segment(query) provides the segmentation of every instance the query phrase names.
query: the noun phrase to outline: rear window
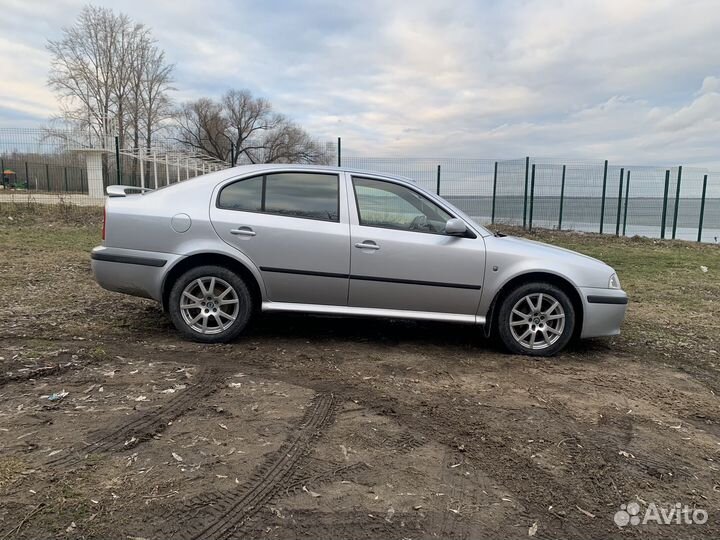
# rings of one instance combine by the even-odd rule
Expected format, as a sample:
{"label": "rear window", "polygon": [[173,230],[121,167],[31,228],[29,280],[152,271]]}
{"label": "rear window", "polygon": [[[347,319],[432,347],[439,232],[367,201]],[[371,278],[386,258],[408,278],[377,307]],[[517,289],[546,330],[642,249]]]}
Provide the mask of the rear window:
{"label": "rear window", "polygon": [[223,188],[218,199],[218,206],[226,209],[255,212],[328,221],[339,221],[339,177],[333,174],[292,172],[294,173],[275,173],[238,181]]}

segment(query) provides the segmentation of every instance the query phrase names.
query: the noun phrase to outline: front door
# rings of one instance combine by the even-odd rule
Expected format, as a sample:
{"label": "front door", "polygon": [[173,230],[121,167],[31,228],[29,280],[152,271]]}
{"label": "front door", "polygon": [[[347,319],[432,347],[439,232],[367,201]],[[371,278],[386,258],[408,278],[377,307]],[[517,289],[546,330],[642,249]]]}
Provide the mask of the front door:
{"label": "front door", "polygon": [[448,219],[454,217],[419,191],[393,181],[353,176],[351,180],[356,212],[351,221],[351,260],[349,294],[349,306],[475,315],[478,307],[485,268],[485,250],[482,238],[471,233],[466,238],[444,234],[444,226]]}
{"label": "front door", "polygon": [[274,172],[230,182],[221,188],[211,207],[211,221],[217,233],[223,240],[249,257],[261,271],[269,301],[347,306],[349,262],[349,226],[346,205],[339,202],[345,199],[345,189],[337,174],[305,172]]}

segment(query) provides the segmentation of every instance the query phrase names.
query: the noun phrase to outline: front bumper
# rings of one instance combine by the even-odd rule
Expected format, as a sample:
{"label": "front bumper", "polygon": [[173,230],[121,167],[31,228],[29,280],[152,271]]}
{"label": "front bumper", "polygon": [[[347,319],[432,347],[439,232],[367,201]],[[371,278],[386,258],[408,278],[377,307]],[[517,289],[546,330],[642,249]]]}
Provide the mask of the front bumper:
{"label": "front bumper", "polygon": [[127,249],[98,246],[91,251],[91,267],[96,282],[105,289],[116,292],[162,301],[162,287],[165,276],[168,271],[181,256],[170,254]]}
{"label": "front bumper", "polygon": [[624,291],[614,289],[580,288],[584,309],[584,317],[581,338],[585,338],[616,335],[620,334],[620,328],[625,316],[628,302],[628,296]]}

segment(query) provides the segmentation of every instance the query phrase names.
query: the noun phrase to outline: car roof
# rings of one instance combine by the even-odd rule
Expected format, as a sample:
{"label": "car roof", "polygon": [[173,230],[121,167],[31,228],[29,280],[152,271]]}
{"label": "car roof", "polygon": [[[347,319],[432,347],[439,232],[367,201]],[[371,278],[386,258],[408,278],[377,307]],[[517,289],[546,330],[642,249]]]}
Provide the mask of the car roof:
{"label": "car roof", "polygon": [[296,170],[301,171],[306,170],[310,170],[314,171],[321,170],[329,172],[343,172],[384,177],[396,179],[411,183],[417,185],[417,181],[411,178],[389,173],[363,169],[322,165],[304,164],[290,164],[275,163],[271,164],[258,164],[242,165],[222,170],[226,173],[233,171],[242,174],[271,170]]}

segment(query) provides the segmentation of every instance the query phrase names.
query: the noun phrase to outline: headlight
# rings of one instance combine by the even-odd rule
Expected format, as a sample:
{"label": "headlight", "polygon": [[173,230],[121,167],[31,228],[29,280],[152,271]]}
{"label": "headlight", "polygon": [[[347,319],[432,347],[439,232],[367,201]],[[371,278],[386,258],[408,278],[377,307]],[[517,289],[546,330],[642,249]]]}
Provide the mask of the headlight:
{"label": "headlight", "polygon": [[621,287],[619,279],[616,273],[614,273],[610,276],[608,284],[608,288],[613,289],[621,289]]}

